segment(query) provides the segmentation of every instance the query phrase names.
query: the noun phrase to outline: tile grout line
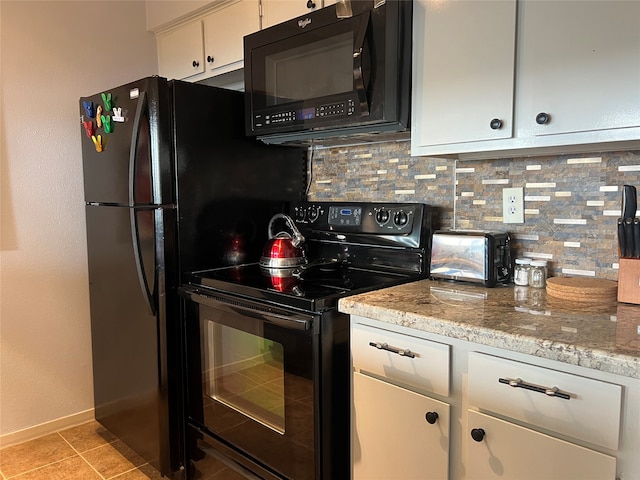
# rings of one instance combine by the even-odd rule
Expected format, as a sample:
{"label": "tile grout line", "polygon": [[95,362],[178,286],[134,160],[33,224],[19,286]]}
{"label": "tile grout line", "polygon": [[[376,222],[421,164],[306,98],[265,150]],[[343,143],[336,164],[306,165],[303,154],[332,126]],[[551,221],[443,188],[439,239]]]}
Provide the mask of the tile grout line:
{"label": "tile grout line", "polygon": [[[105,478],[101,473],[97,471],[91,463],[68,441],[66,439],[63,435],[60,434],[60,432],[56,432],[72,449],[93,471],[95,471],[98,476],[103,480],[105,480]],[[90,449],[86,451],[91,451],[95,449],[96,448],[101,448],[99,447],[95,447],[94,449]]]}
{"label": "tile grout line", "polygon": [[142,465],[138,467],[134,467],[126,471],[122,472],[110,477],[102,477],[106,479],[104,480],[109,480],[116,479],[119,477],[123,476],[131,472],[140,470],[140,467],[141,467],[148,464],[144,464]]}
{"label": "tile grout line", "polygon": [[53,462],[51,462],[47,464],[21,472],[15,475],[6,477],[3,474],[3,478],[6,480],[17,478],[28,473],[30,473],[35,472],[44,468],[70,459],[74,457],[76,455],[70,455],[70,456],[62,458]]}

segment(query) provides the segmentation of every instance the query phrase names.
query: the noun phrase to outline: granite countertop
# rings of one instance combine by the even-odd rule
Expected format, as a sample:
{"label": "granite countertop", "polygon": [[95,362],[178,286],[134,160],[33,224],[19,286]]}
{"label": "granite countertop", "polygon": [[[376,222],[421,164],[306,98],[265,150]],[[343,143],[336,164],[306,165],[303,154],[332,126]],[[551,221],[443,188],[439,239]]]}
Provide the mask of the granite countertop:
{"label": "granite countertop", "polygon": [[415,282],[343,298],[339,302],[339,311],[462,340],[634,378],[640,378],[640,305],[613,303],[609,305],[593,305],[562,300],[547,295],[545,290],[511,285],[485,288],[471,284],[426,280]]}

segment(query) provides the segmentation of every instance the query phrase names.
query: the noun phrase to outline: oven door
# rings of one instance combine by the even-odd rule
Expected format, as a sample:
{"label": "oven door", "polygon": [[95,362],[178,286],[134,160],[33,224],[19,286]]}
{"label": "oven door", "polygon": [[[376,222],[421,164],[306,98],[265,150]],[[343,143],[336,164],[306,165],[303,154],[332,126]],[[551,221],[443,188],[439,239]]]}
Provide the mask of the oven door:
{"label": "oven door", "polygon": [[[256,135],[351,124],[370,115],[368,92],[369,84],[375,66],[371,65],[372,55],[368,30],[371,14],[369,10],[349,18],[337,20],[334,11],[329,11],[319,11],[310,16],[308,24],[303,29],[301,24],[305,19],[291,21],[256,33],[245,38],[245,75],[250,113],[247,117],[247,135]],[[384,78],[376,78],[377,82],[384,83]]]}
{"label": "oven door", "polygon": [[314,415],[314,397],[318,379],[314,374],[318,337],[313,316],[288,311],[244,300],[231,299],[223,295],[210,296],[183,290],[183,294],[192,301],[186,302],[187,398],[189,423],[247,457],[246,467],[257,464],[283,478],[300,480],[316,478],[316,469],[319,463],[316,458],[317,430]]}

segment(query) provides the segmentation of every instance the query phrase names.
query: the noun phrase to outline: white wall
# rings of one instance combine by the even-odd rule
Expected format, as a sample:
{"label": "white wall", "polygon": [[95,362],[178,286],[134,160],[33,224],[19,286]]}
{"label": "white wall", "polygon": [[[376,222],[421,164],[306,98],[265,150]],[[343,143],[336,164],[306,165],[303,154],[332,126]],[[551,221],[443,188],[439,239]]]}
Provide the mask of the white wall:
{"label": "white wall", "polygon": [[78,99],[157,72],[157,60],[154,35],[146,31],[145,5],[143,1],[2,1],[0,5],[1,86],[0,103],[1,216],[0,273],[0,433],[3,445],[45,429],[92,416],[93,399],[84,207]]}

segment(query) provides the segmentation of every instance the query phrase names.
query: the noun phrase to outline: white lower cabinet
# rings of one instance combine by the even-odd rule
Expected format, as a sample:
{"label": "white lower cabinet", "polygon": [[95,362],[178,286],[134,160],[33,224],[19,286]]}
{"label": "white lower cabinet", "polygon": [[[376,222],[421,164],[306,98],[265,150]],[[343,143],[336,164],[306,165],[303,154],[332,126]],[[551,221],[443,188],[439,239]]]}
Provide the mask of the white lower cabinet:
{"label": "white lower cabinet", "polygon": [[438,479],[461,480],[640,480],[640,379],[623,376],[484,345],[351,314],[352,392],[352,470],[354,480],[429,480]]}
{"label": "white lower cabinet", "polygon": [[353,480],[445,480],[449,478],[450,404],[428,396],[432,394],[444,397],[449,395],[450,346],[359,324],[351,324],[351,348],[354,371],[352,377],[352,466]]}
{"label": "white lower cabinet", "polygon": [[449,445],[449,405],[445,403],[354,371],[353,380],[354,409],[353,414],[353,478],[359,480],[396,480],[423,479],[444,480],[448,479]]}
{"label": "white lower cabinet", "polygon": [[614,480],[616,476],[616,459],[611,456],[567,442],[497,418],[474,411],[468,410],[467,462],[468,478],[485,480],[496,479],[538,480],[545,479],[580,480]]}
{"label": "white lower cabinet", "polygon": [[469,479],[511,478],[521,480],[548,478],[557,478],[565,480],[595,480],[614,479],[616,475],[616,458],[576,443],[581,442],[615,451],[619,447],[622,387],[618,385],[483,353],[469,352],[468,357],[468,413],[466,442]]}

